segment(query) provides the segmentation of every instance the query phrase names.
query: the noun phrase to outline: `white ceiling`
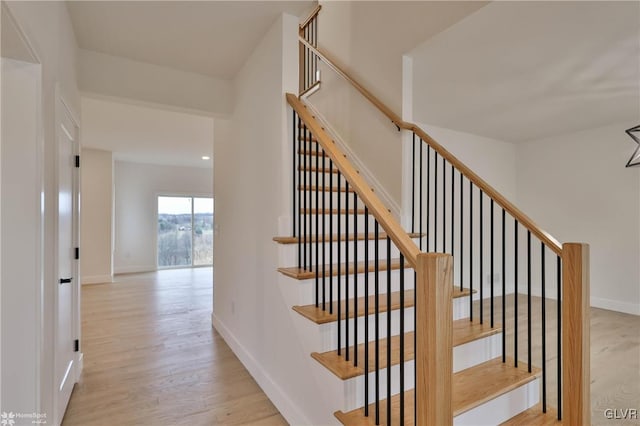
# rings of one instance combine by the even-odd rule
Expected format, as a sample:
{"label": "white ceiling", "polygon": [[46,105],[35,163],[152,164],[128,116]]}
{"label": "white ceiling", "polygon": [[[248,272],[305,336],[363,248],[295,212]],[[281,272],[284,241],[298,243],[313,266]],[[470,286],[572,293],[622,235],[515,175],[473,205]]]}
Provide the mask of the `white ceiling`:
{"label": "white ceiling", "polygon": [[[142,106],[115,102],[107,100],[83,97],[81,106],[82,110],[82,133],[81,138],[83,147],[99,149],[113,152],[116,160],[146,163],[194,167],[213,167],[213,118]],[[209,156],[211,160],[202,160],[201,156]]]}
{"label": "white ceiling", "polygon": [[260,39],[282,12],[299,16],[312,8],[315,2],[309,1],[68,1],[67,4],[79,47],[85,49],[185,71],[194,72],[218,78],[232,79]]}
{"label": "white ceiling", "polygon": [[493,2],[410,52],[414,59],[414,120],[425,123],[512,142],[527,141],[640,118],[640,3],[636,2]]}

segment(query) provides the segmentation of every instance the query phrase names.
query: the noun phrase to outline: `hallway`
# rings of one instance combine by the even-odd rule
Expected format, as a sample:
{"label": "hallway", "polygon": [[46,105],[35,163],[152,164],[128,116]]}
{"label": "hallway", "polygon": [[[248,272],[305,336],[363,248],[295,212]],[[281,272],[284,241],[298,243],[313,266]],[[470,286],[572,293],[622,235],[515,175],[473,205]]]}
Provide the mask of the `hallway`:
{"label": "hallway", "polygon": [[195,268],[116,276],[114,284],[86,285],[82,287],[82,350],[84,354],[84,372],[72,395],[63,425],[217,425],[286,425],[285,421],[216,331],[212,329],[210,320],[212,301],[212,268]]}

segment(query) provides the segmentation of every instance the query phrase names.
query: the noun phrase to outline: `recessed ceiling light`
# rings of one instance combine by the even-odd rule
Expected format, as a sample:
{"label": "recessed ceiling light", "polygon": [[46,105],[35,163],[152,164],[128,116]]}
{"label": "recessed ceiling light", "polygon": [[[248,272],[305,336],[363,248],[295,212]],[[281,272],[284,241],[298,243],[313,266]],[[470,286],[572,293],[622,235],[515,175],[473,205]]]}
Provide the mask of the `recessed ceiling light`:
{"label": "recessed ceiling light", "polygon": [[202,160],[210,160],[210,157],[208,156],[202,156]]}

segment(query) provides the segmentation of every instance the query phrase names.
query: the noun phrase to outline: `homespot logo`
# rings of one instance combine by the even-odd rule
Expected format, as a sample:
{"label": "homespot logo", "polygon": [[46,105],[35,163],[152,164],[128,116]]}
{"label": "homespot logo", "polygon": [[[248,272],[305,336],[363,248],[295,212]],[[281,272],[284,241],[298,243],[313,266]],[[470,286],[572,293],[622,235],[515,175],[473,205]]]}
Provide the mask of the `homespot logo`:
{"label": "homespot logo", "polygon": [[[18,424],[47,424],[46,413],[28,413],[8,412],[3,411],[0,415],[0,426],[18,426]],[[19,421],[21,423],[16,423],[20,420],[27,420],[28,422]]]}
{"label": "homespot logo", "polygon": [[8,413],[3,411],[0,415],[0,425],[5,426],[11,426],[15,425],[15,417],[16,417],[15,413],[11,412]]}

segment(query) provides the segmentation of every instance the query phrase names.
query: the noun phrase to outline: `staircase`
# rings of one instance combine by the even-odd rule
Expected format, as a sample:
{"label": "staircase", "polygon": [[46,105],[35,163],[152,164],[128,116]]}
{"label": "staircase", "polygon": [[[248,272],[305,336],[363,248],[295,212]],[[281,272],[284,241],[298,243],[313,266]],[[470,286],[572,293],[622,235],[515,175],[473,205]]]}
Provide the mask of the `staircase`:
{"label": "staircase", "polygon": [[[291,235],[273,238],[280,246],[280,271],[283,286],[299,289],[291,307],[302,331],[300,335],[320,369],[326,388],[317,390],[335,405],[335,419],[344,425],[413,424],[421,425],[580,424],[589,423],[588,290],[588,245],[573,243],[561,245],[417,126],[405,123],[316,46],[318,7],[300,27],[301,78],[300,97],[287,93],[287,101],[292,110]],[[327,131],[320,115],[301,99],[320,89],[319,61],[351,83],[400,129],[413,132],[413,164],[411,229],[404,229],[345,155],[340,139]],[[483,283],[484,272],[501,272],[501,282]],[[546,324],[551,313],[558,315],[555,324]],[[541,298],[532,294],[538,288]]]}

